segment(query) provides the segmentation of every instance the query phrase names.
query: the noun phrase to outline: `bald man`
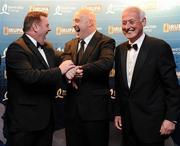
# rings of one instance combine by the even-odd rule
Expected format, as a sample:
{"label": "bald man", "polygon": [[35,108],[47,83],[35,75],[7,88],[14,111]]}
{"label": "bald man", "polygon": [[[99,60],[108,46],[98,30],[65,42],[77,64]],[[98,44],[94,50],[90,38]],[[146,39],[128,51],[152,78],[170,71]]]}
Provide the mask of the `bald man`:
{"label": "bald man", "polygon": [[[91,11],[87,8],[82,8],[76,12],[73,18],[73,26],[75,30],[76,34],[76,38],[66,43],[65,48],[65,54],[70,54],[65,57],[67,59],[71,59],[76,66],[75,68],[71,70],[66,74],[69,79],[72,79],[69,84],[67,91],[67,95],[65,98],[65,105],[66,127],[66,134],[67,146],[108,146],[109,134],[109,122],[108,105],[110,96],[109,83],[109,74],[113,66],[115,43],[114,39],[106,36],[96,30],[96,15]],[[80,75],[79,73],[80,69],[82,71]],[[75,75],[73,79],[73,73]]]}

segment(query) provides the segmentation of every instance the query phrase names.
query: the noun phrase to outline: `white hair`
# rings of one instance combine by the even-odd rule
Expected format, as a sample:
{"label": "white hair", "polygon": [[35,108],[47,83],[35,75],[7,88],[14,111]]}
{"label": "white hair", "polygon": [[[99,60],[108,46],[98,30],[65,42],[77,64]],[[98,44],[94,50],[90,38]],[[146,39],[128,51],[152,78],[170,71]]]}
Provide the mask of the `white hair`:
{"label": "white hair", "polygon": [[126,8],[123,10],[123,13],[127,11],[134,11],[138,13],[141,20],[145,18],[145,12],[141,9],[138,7],[135,6],[131,6]]}

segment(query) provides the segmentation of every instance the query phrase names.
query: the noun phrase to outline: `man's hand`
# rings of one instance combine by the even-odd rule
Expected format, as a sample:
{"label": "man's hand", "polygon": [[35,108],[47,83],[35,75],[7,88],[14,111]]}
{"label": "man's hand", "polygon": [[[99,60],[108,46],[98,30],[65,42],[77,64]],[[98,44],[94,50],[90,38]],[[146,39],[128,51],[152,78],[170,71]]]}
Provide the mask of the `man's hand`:
{"label": "man's hand", "polygon": [[72,80],[74,78],[78,77],[82,77],[83,73],[83,71],[81,67],[82,66],[77,66],[67,71],[67,73],[65,74],[68,80]]}
{"label": "man's hand", "polygon": [[66,78],[69,80],[71,80],[75,77],[76,73],[76,67],[69,69],[65,74]]}
{"label": "man's hand", "polygon": [[80,77],[80,79],[83,75],[83,71],[82,66],[76,66],[75,70],[76,68],[76,73],[75,77],[77,78]]}
{"label": "man's hand", "polygon": [[175,123],[172,122],[168,120],[164,120],[161,126],[160,133],[162,135],[168,135],[172,133],[175,129]]}
{"label": "man's hand", "polygon": [[122,125],[121,116],[115,116],[114,120],[114,124],[117,129],[122,130]]}
{"label": "man's hand", "polygon": [[59,66],[60,69],[62,74],[64,74],[69,70],[75,67],[75,66],[71,60],[65,60],[67,61],[63,61]]}
{"label": "man's hand", "polygon": [[81,66],[77,66],[67,71],[66,74],[65,73],[67,80],[68,78],[68,83],[71,83],[74,88],[77,89],[78,89],[78,87],[75,81],[77,81],[74,79],[78,78],[82,78],[83,72],[83,71]]}

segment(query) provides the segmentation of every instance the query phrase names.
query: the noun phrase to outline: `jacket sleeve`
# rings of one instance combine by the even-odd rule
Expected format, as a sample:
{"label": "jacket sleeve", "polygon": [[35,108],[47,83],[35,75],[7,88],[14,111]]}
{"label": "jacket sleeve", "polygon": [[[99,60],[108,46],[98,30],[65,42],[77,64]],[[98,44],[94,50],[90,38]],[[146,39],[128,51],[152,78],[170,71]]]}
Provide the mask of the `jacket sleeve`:
{"label": "jacket sleeve", "polygon": [[23,85],[30,85],[34,87],[39,86],[46,87],[53,85],[51,86],[55,86],[57,83],[62,81],[62,77],[61,72],[58,66],[53,68],[46,69],[38,68],[34,68],[33,65],[36,62],[34,62],[32,57],[32,53],[25,50],[22,47],[15,43],[12,43],[8,48],[6,56],[6,65],[8,72],[8,76],[14,76],[21,82],[25,84]]}
{"label": "jacket sleeve", "polygon": [[115,41],[113,39],[109,39],[104,41],[102,40],[98,46],[98,48],[96,50],[100,52],[96,54],[100,55],[97,57],[99,58],[94,61],[88,62],[84,65],[82,66],[84,71],[84,74],[95,75],[93,76],[99,75],[103,72],[109,72],[109,70],[111,70],[113,66],[114,57]]}
{"label": "jacket sleeve", "polygon": [[180,105],[180,90],[179,86],[178,81],[175,70],[176,66],[172,51],[171,47],[165,42],[162,42],[162,48],[160,51],[160,56],[158,62],[158,68],[163,86],[166,93],[165,101],[167,106],[166,116],[165,118],[171,121],[176,121],[179,113]]}

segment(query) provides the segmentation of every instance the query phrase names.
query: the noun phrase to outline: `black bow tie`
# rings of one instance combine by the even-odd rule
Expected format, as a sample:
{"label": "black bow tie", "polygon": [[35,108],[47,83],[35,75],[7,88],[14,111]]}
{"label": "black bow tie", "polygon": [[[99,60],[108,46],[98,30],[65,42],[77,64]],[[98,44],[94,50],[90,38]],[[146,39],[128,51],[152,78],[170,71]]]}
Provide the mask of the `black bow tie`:
{"label": "black bow tie", "polygon": [[38,41],[37,44],[37,48],[39,48],[44,49],[44,45],[41,45]]}
{"label": "black bow tie", "polygon": [[133,44],[133,45],[128,43],[127,46],[128,50],[132,49],[132,48],[137,51],[138,49],[138,48],[137,44]]}

